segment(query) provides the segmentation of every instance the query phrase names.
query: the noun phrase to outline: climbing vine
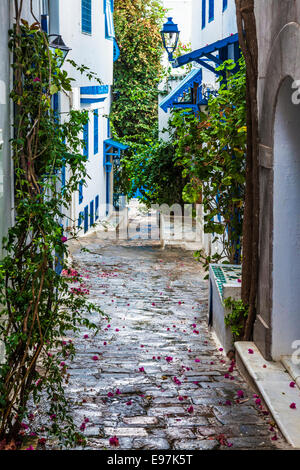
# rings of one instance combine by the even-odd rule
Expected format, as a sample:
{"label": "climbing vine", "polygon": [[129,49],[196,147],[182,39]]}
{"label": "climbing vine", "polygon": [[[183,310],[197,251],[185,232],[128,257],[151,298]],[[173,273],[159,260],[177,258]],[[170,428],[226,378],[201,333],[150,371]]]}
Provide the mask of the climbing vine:
{"label": "climbing vine", "polygon": [[241,258],[241,246],[245,185],[245,157],[247,137],[246,120],[246,100],[245,63],[242,57],[238,63],[238,69],[233,61],[226,61],[217,69],[220,74],[220,88],[217,94],[210,95],[206,112],[198,115],[184,111],[175,111],[173,115],[172,124],[176,130],[176,139],[174,143],[176,150],[176,164],[182,169],[183,177],[188,180],[182,192],[184,201],[190,203],[202,203],[204,208],[205,233],[212,233],[213,241],[222,240],[223,251],[207,257],[203,252],[198,253],[198,257],[204,261],[207,267],[210,262],[217,262],[225,258],[235,264],[239,263]]}
{"label": "climbing vine", "polygon": [[[71,111],[62,123],[51,105],[54,94],[59,92],[68,93],[71,89],[72,79],[58,65],[61,55],[59,49],[52,53],[49,48],[48,38],[41,30],[39,23],[29,24],[21,18],[22,4],[15,0],[16,22],[10,34],[9,46],[14,58],[13,67],[14,80],[11,95],[15,113],[13,138],[11,144],[15,175],[15,222],[3,240],[4,257],[0,265],[0,302],[3,307],[0,312],[0,340],[4,344],[5,354],[4,362],[0,366],[0,447],[21,445],[22,437],[32,430],[34,415],[28,411],[29,399],[38,405],[42,395],[48,422],[44,427],[45,432],[56,436],[63,445],[71,446],[85,442],[73,422],[64,392],[64,383],[68,377],[65,361],[73,358],[75,351],[72,341],[67,339],[71,332],[77,332],[81,324],[97,333],[102,312],[100,308],[88,301],[88,292],[82,284],[80,274],[67,268],[67,239],[77,236],[71,225],[68,233],[63,233],[62,225],[73,194],[81,180],[86,178],[85,158],[82,154],[83,142],[81,138],[83,127],[89,118],[86,112]],[[62,169],[68,167],[68,179],[62,186]],[[99,312],[99,322],[94,323],[89,320],[90,314]],[[64,276],[57,273],[58,260],[62,265]]]}
{"label": "climbing vine", "polygon": [[124,138],[127,143],[144,143],[146,139],[152,136],[153,130],[158,131],[157,117],[158,109],[158,85],[163,75],[163,69],[161,63],[163,48],[160,33],[165,12],[160,1],[150,0],[115,0],[114,17],[116,36],[120,50],[120,56],[114,67],[114,85],[113,89],[114,97],[112,109],[111,120],[114,130],[119,138]]}

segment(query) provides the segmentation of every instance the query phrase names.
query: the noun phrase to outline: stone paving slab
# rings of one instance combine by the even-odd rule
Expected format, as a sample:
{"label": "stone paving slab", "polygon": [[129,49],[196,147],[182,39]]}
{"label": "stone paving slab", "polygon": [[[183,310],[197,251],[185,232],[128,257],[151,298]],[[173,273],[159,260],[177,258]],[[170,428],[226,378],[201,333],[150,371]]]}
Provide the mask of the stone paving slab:
{"label": "stone paving slab", "polygon": [[[109,437],[118,436],[120,449],[206,449],[265,448],[272,449],[288,447],[276,428],[270,429],[270,419],[256,403],[252,391],[239,374],[236,368],[215,344],[207,326],[207,309],[208,287],[199,265],[190,253],[177,249],[162,250],[160,246],[135,240],[118,242],[101,240],[90,234],[72,245],[73,265],[83,276],[86,285],[104,311],[110,318],[108,323],[102,317],[97,320],[102,330],[95,338],[83,328],[74,342],[78,352],[73,363],[66,363],[70,376],[66,391],[69,400],[74,403],[73,414],[78,427],[85,417],[89,420],[85,433],[87,437],[87,449],[110,449]],[[82,252],[80,248],[87,248],[97,254]],[[96,354],[100,357],[97,362],[91,358]],[[239,398],[238,391],[242,391],[243,398]],[[276,435],[277,440],[271,440]]]}

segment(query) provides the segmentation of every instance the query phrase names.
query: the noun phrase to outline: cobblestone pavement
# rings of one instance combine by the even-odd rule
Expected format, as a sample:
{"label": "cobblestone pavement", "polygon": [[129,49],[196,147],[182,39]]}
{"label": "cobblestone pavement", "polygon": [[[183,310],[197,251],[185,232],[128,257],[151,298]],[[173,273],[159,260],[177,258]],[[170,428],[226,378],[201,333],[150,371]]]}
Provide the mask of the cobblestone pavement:
{"label": "cobblestone pavement", "polygon": [[[69,365],[70,379],[66,394],[74,403],[73,411],[76,424],[80,427],[85,418],[89,419],[84,433],[88,440],[88,449],[99,449],[110,448],[109,438],[117,436],[121,449],[266,449],[286,446],[278,431],[270,429],[271,419],[260,410],[253,397],[253,392],[240,377],[235,367],[228,371],[232,363],[217,347],[207,327],[207,303],[208,287],[198,264],[191,254],[177,249],[161,250],[158,244],[142,243],[137,240],[130,242],[105,242],[93,235],[81,239],[73,248],[74,266],[84,275],[85,283],[90,292],[90,299],[101,305],[110,318],[109,324],[105,322],[101,334],[94,338],[84,328],[76,341],[77,355],[73,363]],[[80,251],[81,247],[87,248],[92,252]],[[238,403],[238,390],[241,396]],[[272,441],[274,434],[278,439]]]}

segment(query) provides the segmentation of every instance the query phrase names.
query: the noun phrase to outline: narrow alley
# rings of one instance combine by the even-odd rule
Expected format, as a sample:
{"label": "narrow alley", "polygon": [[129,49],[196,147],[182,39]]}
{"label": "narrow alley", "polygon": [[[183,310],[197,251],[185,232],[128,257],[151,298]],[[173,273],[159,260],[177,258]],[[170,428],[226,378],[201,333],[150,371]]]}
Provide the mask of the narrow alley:
{"label": "narrow alley", "polygon": [[227,358],[213,340],[207,326],[207,309],[208,285],[203,272],[191,253],[175,249],[162,250],[158,242],[136,240],[115,242],[100,240],[94,233],[78,240],[72,247],[73,265],[83,276],[84,286],[89,290],[90,300],[101,306],[110,319],[108,323],[101,318],[102,332],[93,338],[87,330],[83,330],[75,341],[77,352],[75,360],[68,365],[69,381],[66,394],[71,401],[75,422],[87,438],[87,449],[110,449],[115,444],[121,449],[241,449],[267,449],[285,446],[276,429],[272,427],[271,420],[260,404],[260,400],[240,377],[234,363]]}

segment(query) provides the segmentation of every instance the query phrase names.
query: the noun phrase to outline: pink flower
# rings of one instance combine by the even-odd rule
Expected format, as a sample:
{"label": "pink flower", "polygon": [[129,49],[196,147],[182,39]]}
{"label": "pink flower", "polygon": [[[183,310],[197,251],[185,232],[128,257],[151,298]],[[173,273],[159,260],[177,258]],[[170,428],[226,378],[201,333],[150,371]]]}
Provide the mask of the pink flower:
{"label": "pink flower", "polygon": [[276,434],[274,436],[273,435],[271,439],[274,441],[278,440],[278,438]]}
{"label": "pink flower", "polygon": [[113,438],[112,436],[109,440],[109,444],[114,447],[118,447],[119,445],[119,441],[117,437],[115,435]]}
{"label": "pink flower", "polygon": [[244,398],[244,392],[242,390],[238,390],[237,393],[238,398]]}
{"label": "pink flower", "polygon": [[63,236],[62,235],[61,240],[64,244],[68,239],[66,238],[68,237]]}
{"label": "pink flower", "polygon": [[33,82],[41,82],[40,78],[37,77],[33,79]]}
{"label": "pink flower", "polygon": [[25,449],[27,450],[35,450],[31,444],[28,448]]}
{"label": "pink flower", "polygon": [[120,395],[121,393],[119,389],[117,389],[115,393],[117,394],[115,395]]}
{"label": "pink flower", "polygon": [[296,403],[291,403],[290,406],[291,409],[296,409]]}
{"label": "pink flower", "polygon": [[183,401],[185,399],[181,396],[179,396],[178,399],[179,401]]}
{"label": "pink flower", "polygon": [[183,303],[180,301],[177,303],[180,305]]}
{"label": "pink flower", "polygon": [[106,346],[107,344],[108,343],[104,341],[103,345]]}
{"label": "pink flower", "polygon": [[90,422],[89,421],[89,418],[85,418],[84,421],[86,423]]}
{"label": "pink flower", "polygon": [[132,401],[131,400],[127,402],[126,405],[130,406],[131,404],[132,406]]}
{"label": "pink flower", "polygon": [[166,360],[169,364],[172,360],[173,362],[173,357],[168,356],[167,358],[166,356]]}
{"label": "pink flower", "polygon": [[111,392],[108,392],[107,396],[109,397],[113,397],[115,395]]}
{"label": "pink flower", "polygon": [[98,356],[94,356],[93,355],[92,360],[96,361],[100,359],[99,358]]}
{"label": "pink flower", "polygon": [[85,430],[86,426],[85,422],[84,424],[83,422],[80,427],[80,430],[83,431]]}
{"label": "pink flower", "polygon": [[218,348],[220,349],[218,350],[222,352],[223,350],[223,348]]}
{"label": "pink flower", "polygon": [[200,359],[196,358],[195,361],[196,363],[200,363],[202,361]]}
{"label": "pink flower", "polygon": [[140,367],[139,370],[141,372],[145,372],[144,367]]}
{"label": "pink flower", "polygon": [[225,405],[227,406],[231,406],[232,404],[233,403],[229,400],[226,400]]}
{"label": "pink flower", "polygon": [[117,327],[115,331],[118,332],[120,331]]}
{"label": "pink flower", "polygon": [[258,397],[255,401],[256,404],[259,405],[261,404],[261,399],[259,398]]}
{"label": "pink flower", "polygon": [[292,388],[294,388],[296,384],[295,382],[290,382],[289,386]]}
{"label": "pink flower", "polygon": [[254,351],[252,349],[248,349],[248,353],[250,354],[254,354]]}
{"label": "pink flower", "polygon": [[188,413],[192,414],[194,410],[193,406],[191,406],[187,409]]}
{"label": "pink flower", "polygon": [[89,335],[85,334],[84,337],[84,339],[88,339],[89,337]]}

